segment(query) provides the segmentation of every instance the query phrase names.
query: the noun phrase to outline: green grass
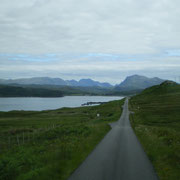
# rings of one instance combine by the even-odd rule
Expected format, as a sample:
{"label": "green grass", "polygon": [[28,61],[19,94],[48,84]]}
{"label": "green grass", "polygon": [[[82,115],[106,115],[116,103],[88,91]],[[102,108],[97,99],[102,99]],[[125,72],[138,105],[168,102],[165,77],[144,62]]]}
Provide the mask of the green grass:
{"label": "green grass", "polygon": [[[22,111],[0,112],[0,179],[7,180],[15,179],[20,180],[58,179],[61,180],[67,179],[70,175],[87,156],[110,129],[108,123],[119,119],[122,110],[121,107],[124,101],[125,100],[115,101],[98,106],[75,108],[65,108],[48,111]],[[98,112],[101,117],[96,117]]]}
{"label": "green grass", "polygon": [[131,123],[138,138],[143,146],[146,153],[153,164],[158,175],[161,180],[178,180],[180,177],[180,115],[180,85],[168,83],[163,83],[163,84],[149,88],[144,91],[139,95],[135,96],[130,99],[130,109],[135,112],[130,118],[131,119]]}

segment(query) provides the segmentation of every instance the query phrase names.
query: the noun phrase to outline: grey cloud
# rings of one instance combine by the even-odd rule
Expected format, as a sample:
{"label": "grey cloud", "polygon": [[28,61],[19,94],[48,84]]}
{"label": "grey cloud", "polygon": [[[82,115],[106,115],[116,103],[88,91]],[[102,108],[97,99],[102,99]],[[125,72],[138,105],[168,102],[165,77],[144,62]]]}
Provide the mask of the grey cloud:
{"label": "grey cloud", "polygon": [[153,1],[135,0],[85,0],[87,1],[79,0],[27,0],[13,0],[13,2],[9,0],[2,0],[0,10],[1,24],[0,22],[1,43],[6,45],[0,48],[0,52],[20,52],[35,53],[58,52],[90,52],[143,53],[151,53],[156,52],[160,49],[165,47],[172,48],[180,46],[179,31],[180,27],[179,22],[180,13],[179,8],[180,2],[176,0],[172,1],[168,0]]}

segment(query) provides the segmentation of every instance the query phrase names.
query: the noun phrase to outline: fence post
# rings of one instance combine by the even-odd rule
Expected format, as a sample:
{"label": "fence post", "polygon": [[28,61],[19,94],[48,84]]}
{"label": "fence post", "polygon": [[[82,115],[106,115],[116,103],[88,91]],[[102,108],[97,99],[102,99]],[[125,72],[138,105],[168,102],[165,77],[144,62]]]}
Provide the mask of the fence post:
{"label": "fence post", "polygon": [[30,136],[28,131],[28,142],[30,142]]}
{"label": "fence post", "polygon": [[8,141],[9,147],[10,149],[11,141],[11,137],[9,136]]}
{"label": "fence post", "polygon": [[33,131],[33,143],[34,141],[34,135],[35,131]]}
{"label": "fence post", "polygon": [[19,138],[17,134],[17,143],[19,147]]}
{"label": "fence post", "polygon": [[23,132],[23,145],[24,143],[24,130]]}

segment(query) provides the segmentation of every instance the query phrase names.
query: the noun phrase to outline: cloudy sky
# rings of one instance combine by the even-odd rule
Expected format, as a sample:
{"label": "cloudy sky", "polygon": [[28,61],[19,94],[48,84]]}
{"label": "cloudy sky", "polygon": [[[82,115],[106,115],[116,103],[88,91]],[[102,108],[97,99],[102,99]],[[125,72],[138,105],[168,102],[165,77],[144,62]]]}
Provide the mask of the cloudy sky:
{"label": "cloudy sky", "polygon": [[16,78],[41,76],[58,77],[65,79],[73,79],[90,78],[101,81],[107,81],[111,83],[118,83],[123,80],[126,76],[134,74],[145,75],[149,77],[159,76],[157,77],[180,81],[180,0],[79,0],[0,0],[0,78]]}

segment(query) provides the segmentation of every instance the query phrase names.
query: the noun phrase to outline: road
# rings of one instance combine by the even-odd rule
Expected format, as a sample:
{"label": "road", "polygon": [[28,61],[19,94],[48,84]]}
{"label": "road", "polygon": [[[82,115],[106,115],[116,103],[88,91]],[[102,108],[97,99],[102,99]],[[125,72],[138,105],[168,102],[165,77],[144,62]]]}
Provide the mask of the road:
{"label": "road", "polygon": [[68,180],[156,180],[158,179],[154,170],[142,147],[133,131],[129,121],[129,115],[130,113],[128,109],[128,99],[127,97],[123,106],[123,111],[120,119],[115,123],[111,125],[112,128],[108,134],[104,138],[96,147],[93,151],[77,169],[73,173]]}

